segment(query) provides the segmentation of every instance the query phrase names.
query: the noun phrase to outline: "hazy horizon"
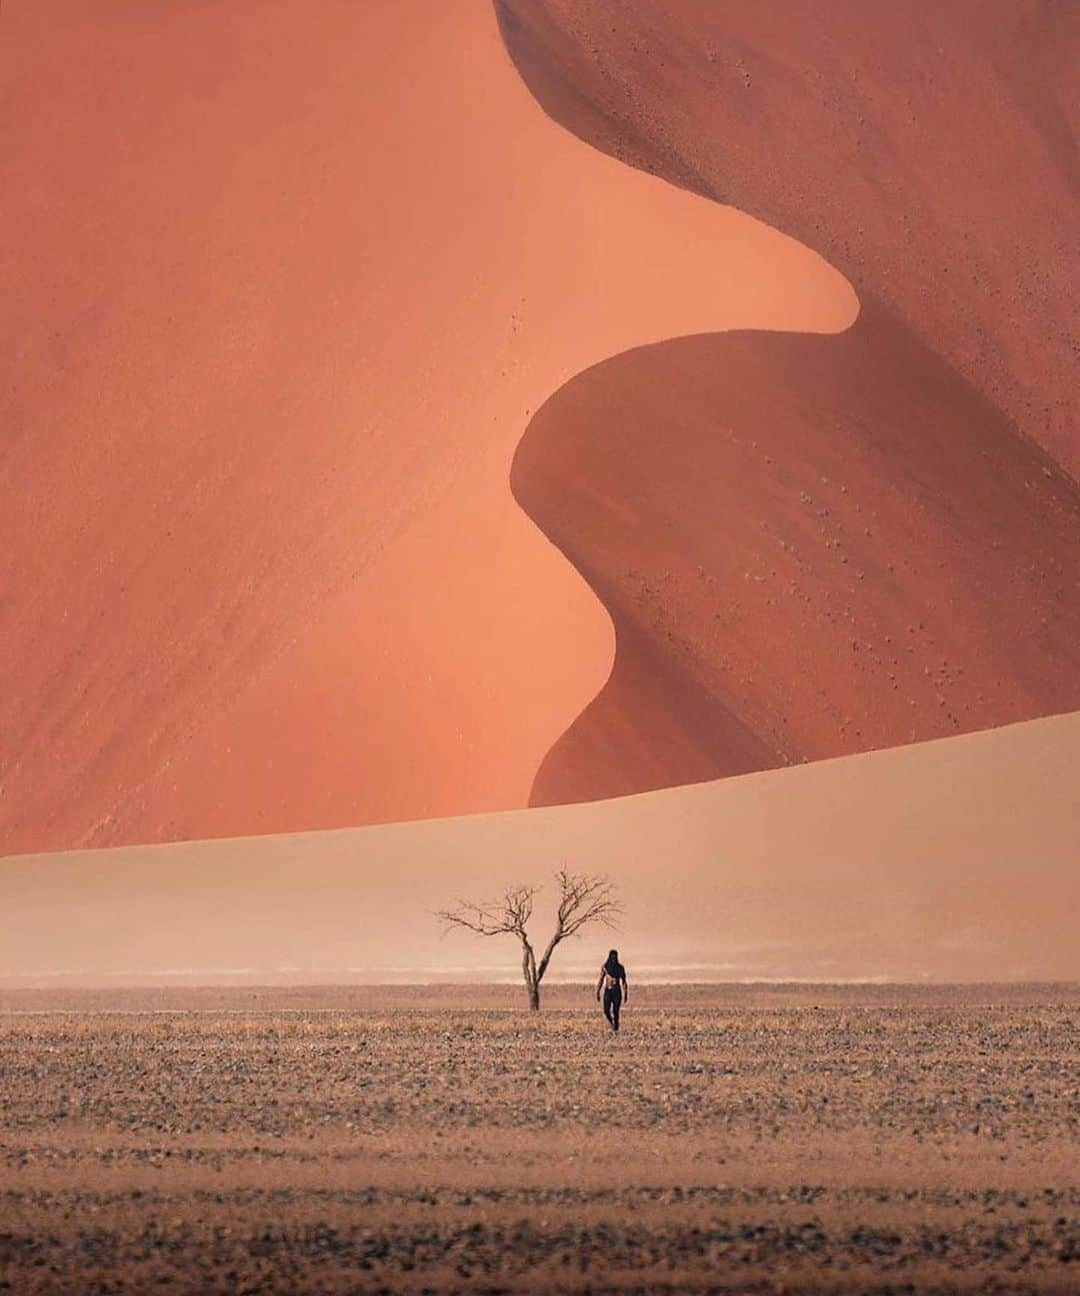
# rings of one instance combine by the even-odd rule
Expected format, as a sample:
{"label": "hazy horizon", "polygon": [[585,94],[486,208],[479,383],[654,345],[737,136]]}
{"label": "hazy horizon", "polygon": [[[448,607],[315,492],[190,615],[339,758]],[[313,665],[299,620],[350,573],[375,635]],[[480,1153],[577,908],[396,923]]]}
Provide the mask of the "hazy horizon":
{"label": "hazy horizon", "polygon": [[445,931],[435,912],[461,898],[485,900],[522,881],[541,885],[530,935],[541,948],[548,936],[556,868],[611,876],[626,910],[618,932],[592,927],[557,950],[550,981],[590,977],[611,945],[619,948],[633,978],[663,980],[845,982],[968,982],[1072,980],[1080,975],[1073,917],[1080,903],[1076,849],[1080,804],[1068,756],[1080,739],[1080,712],[976,734],[604,802],[315,833],[16,857],[0,860],[0,894],[10,929],[0,956],[0,983],[80,983],[212,978],[285,982],[401,983],[491,980],[518,984],[520,951],[514,939]]}

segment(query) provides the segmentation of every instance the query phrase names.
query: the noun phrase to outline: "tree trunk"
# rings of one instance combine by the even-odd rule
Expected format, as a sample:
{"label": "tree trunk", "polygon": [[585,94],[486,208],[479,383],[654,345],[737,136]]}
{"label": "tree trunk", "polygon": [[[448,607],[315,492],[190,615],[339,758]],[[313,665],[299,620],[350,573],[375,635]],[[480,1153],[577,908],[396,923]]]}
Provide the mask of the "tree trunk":
{"label": "tree trunk", "polygon": [[539,979],[537,972],[534,952],[529,942],[523,939],[523,974],[529,999],[529,1006],[531,1011],[540,1011]]}

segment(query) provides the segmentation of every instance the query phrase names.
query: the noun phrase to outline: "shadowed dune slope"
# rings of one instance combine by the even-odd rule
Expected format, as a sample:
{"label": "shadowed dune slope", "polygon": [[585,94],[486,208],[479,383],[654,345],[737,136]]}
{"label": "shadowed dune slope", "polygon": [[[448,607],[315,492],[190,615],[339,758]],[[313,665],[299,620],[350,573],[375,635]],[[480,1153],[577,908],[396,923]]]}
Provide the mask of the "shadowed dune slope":
{"label": "shadowed dune slope", "polygon": [[947,4],[867,4],[860,0],[791,0],[787,3],[631,0],[496,0],[507,45],[529,87],[552,116],[598,147],[686,187],[759,216],[818,251],[852,281],[862,301],[872,295],[1076,477],[1080,472],[1079,371],[1075,303],[1080,287],[1080,249],[1075,234],[1080,186],[1080,85],[1074,72],[1080,52],[1080,7],[1068,0],[952,0]]}
{"label": "shadowed dune slope", "polygon": [[1054,462],[879,307],[871,307],[839,338],[737,332],[660,344],[606,362],[567,385],[535,415],[515,459],[512,481],[518,500],[584,575],[613,615],[617,641],[615,668],[606,686],[549,754],[534,785],[535,804],[602,797],[931,738],[1080,707],[1080,494]]}
{"label": "shadowed dune slope", "polygon": [[0,246],[4,309],[0,329],[0,851],[294,830],[525,805],[541,757],[604,682],[612,661],[611,625],[592,593],[513,503],[508,484],[511,457],[531,412],[575,373],[607,356],[679,333],[736,327],[841,330],[857,311],[850,286],[815,254],[758,222],[608,159],[549,121],[508,60],[490,2],[271,0],[255,5],[48,4],[11,0],[0,11],[1,144],[6,166]]}
{"label": "shadowed dune slope", "polygon": [[[481,900],[516,882],[548,883],[538,900],[537,932],[551,921],[552,873],[559,863],[612,875],[627,910],[616,941],[627,957],[632,978],[698,980],[743,978],[1064,979],[1080,977],[1074,922],[1080,893],[1076,854],[1080,820],[1074,757],[1080,743],[1080,713],[960,737],[601,803],[321,833],[10,858],[0,862],[0,899],[8,930],[0,952],[0,979],[50,985],[151,981],[199,984],[216,977],[251,982],[489,980],[519,978],[519,951],[512,939],[482,939],[460,932],[444,935],[433,911],[459,896]],[[611,937],[598,929],[560,947],[552,974],[590,977]]]}
{"label": "shadowed dune slope", "polygon": [[1065,49],[1080,49],[1076,7],[859,5],[660,4],[498,0],[504,38],[529,86],[552,116],[602,149],[692,189],[758,214],[816,248],[853,280],[863,311],[851,333],[827,339],[746,335],[675,341],[611,360],[574,380],[535,416],[513,465],[516,497],[604,599],[617,628],[617,663],[607,686],[547,756],[532,790],[534,804],[589,799],[980,728],[1080,705],[1080,591],[1076,419],[1077,169]]}

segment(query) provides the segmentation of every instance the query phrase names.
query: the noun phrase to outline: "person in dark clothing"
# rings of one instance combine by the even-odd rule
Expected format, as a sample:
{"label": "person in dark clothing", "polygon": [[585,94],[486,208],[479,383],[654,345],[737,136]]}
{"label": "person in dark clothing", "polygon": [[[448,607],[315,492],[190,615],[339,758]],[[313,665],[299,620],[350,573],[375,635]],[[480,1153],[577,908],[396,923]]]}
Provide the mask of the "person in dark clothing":
{"label": "person in dark clothing", "polygon": [[628,1000],[628,990],[626,970],[620,961],[616,950],[611,950],[601,969],[596,994],[598,1002],[602,999],[604,1015],[613,1030],[618,1031],[621,1005]]}

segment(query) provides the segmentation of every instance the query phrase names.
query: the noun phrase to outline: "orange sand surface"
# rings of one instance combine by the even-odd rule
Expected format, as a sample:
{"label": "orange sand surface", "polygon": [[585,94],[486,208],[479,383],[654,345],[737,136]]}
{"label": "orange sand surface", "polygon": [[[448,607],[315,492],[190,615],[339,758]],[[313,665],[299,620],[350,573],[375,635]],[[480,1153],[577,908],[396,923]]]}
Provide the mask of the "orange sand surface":
{"label": "orange sand surface", "polygon": [[599,929],[563,945],[553,963],[552,977],[591,978],[611,941],[623,952],[633,980],[826,979],[1039,980],[1080,978],[1075,916],[1080,905],[1080,800],[1073,756],[1080,742],[1080,713],[975,734],[602,803],[333,832],[10,858],[0,862],[0,902],[6,921],[0,976],[6,984],[48,987],[163,982],[520,980],[517,942],[444,932],[433,913],[457,898],[483,899],[514,883],[547,883],[535,915],[535,939],[545,939],[556,867],[610,874],[627,909],[617,937]]}
{"label": "orange sand surface", "polygon": [[617,640],[615,668],[605,687],[549,754],[534,785],[533,802],[548,804],[599,798],[949,735],[1080,708],[1080,493],[1057,465],[875,302],[844,335],[828,337],[742,332],[674,340],[611,359],[566,385],[534,417],[514,460],[512,483],[519,502],[580,570],[612,614]]}
{"label": "orange sand surface", "polygon": [[863,306],[854,329],[836,338],[752,335],[679,339],[607,361],[569,383],[535,415],[513,465],[516,497],[597,591],[616,625],[616,664],[608,685],[549,753],[532,790],[539,805],[603,797],[1003,724],[1080,706],[1080,512],[1075,303],[1080,283],[1076,84],[1068,76],[1080,53],[1080,9],[1066,4],[866,5],[859,0],[664,4],[661,0],[498,0],[508,46],[530,87],[555,118],[605,151],[718,201],[736,203],[817,249],[850,278]]}
{"label": "orange sand surface", "polygon": [[848,277],[862,301],[873,298],[1077,479],[1080,474],[1080,356],[1075,345],[1075,303],[1080,287],[1080,248],[1075,237],[1080,184],[1080,102],[1075,71],[1080,45],[1080,7],[1066,0],[952,0],[947,4],[868,4],[861,0],[788,0],[781,6],[750,0],[619,0],[496,0],[508,46],[528,85],[554,117],[607,152],[721,202],[735,204],[813,247]]}
{"label": "orange sand surface", "polygon": [[763,225],[604,157],[549,121],[510,64],[486,0],[449,4],[274,0],[254,7],[63,4],[12,0],[2,12],[5,307],[0,339],[5,505],[0,511],[0,670],[10,685],[0,695],[0,848],[11,851],[321,827],[523,805],[542,756],[605,680],[612,661],[612,626],[588,588],[515,506],[508,488],[510,459],[531,413],[569,377],[606,356],[673,335],[734,327],[834,331],[849,325],[857,307],[847,282],[814,254]]}

